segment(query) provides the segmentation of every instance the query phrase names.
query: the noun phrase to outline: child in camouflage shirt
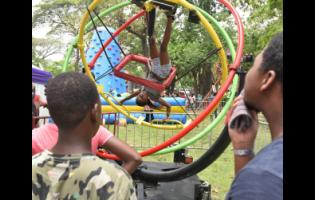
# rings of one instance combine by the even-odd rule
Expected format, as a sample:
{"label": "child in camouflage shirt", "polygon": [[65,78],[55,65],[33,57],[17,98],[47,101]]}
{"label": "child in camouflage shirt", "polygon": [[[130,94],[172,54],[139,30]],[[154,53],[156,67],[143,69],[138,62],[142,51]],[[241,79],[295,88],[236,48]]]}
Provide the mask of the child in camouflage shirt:
{"label": "child in camouflage shirt", "polygon": [[132,199],[137,199],[132,179],[128,173],[118,165],[101,159],[92,154],[91,149],[91,140],[99,128],[101,120],[101,109],[100,100],[94,83],[86,76],[79,73],[71,72],[62,74],[49,81],[47,88],[47,95],[48,107],[51,116],[59,130],[58,142],[50,151],[46,150],[43,152],[32,157],[32,199],[36,199],[40,200],[47,199],[70,199],[102,199],[111,200],[116,199],[123,200]]}

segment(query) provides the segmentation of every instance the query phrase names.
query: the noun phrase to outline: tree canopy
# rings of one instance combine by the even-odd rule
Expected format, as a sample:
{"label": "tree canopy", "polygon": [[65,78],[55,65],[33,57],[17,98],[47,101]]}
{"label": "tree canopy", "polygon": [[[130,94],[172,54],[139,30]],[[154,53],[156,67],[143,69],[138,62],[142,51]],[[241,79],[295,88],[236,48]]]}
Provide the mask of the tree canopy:
{"label": "tree canopy", "polygon": [[[46,38],[40,38],[32,37],[32,63],[38,65],[43,66],[46,70],[50,70],[55,74],[60,73],[63,60],[57,61],[52,61],[47,59],[50,55],[64,51],[70,44],[62,39],[65,35],[73,40],[78,33],[79,29],[79,24],[87,5],[91,1],[85,0],[42,0],[35,8],[32,17],[32,28],[34,31],[44,26],[51,27],[47,34]],[[232,2],[241,15],[244,24],[245,42],[244,53],[252,53],[256,55],[265,47],[273,35],[283,29],[283,4],[282,0],[237,0]],[[215,48],[208,34],[200,24],[195,24],[188,22],[188,11],[181,8],[178,8],[173,28],[172,38],[169,46],[169,50],[172,62],[177,68],[179,74],[183,73],[195,65],[206,56],[208,52]],[[128,27],[127,31],[123,31],[119,38],[123,48],[128,52],[138,54],[149,55],[148,49],[145,20],[141,19]],[[194,88],[195,92],[205,95],[211,86],[211,82],[216,78],[212,76],[211,68],[218,60],[218,56],[213,56],[201,65],[198,69],[181,80],[181,87]],[[217,19],[226,30],[232,39],[236,48],[237,45],[237,30],[234,19],[228,11],[220,4],[216,1],[210,0],[190,0],[190,2],[203,9]],[[120,10],[112,13],[102,19],[106,25],[116,29],[132,16],[136,13],[140,11],[138,7],[132,5]],[[157,17],[155,30],[158,40],[162,38],[166,21],[165,16],[160,13]],[[74,51],[71,61],[69,70],[79,70],[80,56],[78,51]],[[121,2],[121,0],[107,0],[97,7],[97,12],[105,8],[108,8]],[[142,70],[131,65],[127,69],[134,73],[141,76]],[[227,46],[221,34],[217,31],[218,35],[227,50]],[[252,63],[242,65],[244,69],[248,69]],[[102,25],[98,22],[98,26]]]}

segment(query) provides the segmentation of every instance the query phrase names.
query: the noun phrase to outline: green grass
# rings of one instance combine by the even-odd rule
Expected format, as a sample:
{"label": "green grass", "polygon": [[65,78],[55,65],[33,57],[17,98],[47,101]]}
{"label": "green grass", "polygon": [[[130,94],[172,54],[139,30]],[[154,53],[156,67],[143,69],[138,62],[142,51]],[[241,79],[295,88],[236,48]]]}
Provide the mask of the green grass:
{"label": "green grass", "polygon": [[[211,196],[213,200],[221,200],[225,199],[225,196],[229,189],[234,177],[234,167],[232,147],[229,145],[216,161],[199,173],[198,174],[199,178],[208,182],[211,186]],[[177,133],[179,131],[168,131],[130,124],[125,127],[119,127],[117,134],[115,135],[130,145],[134,147],[139,151],[142,151],[161,143]],[[221,122],[217,127],[212,130],[212,132],[189,147],[188,154],[192,156],[196,160],[213,144],[223,128],[224,124]],[[266,124],[260,124],[260,129],[258,133],[255,146],[255,152],[259,151],[263,147],[270,142],[270,135]],[[173,162],[173,153],[161,155],[144,157],[144,161]],[[184,141],[192,137],[211,122],[210,116],[196,128],[186,135],[181,141]],[[113,125],[108,128],[113,132]]]}

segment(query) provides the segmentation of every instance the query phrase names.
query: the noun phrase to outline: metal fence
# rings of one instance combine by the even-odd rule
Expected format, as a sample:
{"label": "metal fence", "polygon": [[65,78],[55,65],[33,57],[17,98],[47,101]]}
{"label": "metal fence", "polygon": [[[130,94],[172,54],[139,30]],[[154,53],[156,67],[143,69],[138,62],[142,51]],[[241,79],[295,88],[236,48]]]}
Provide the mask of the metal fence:
{"label": "metal fence", "polygon": [[[106,124],[105,127],[115,134],[119,138],[127,143],[134,148],[141,150],[153,147],[162,143],[179,132],[181,130],[168,130],[153,128],[145,126],[140,126],[136,124],[123,124],[119,123],[119,119],[122,114],[117,114],[117,123],[113,125]],[[221,132],[224,126],[224,118],[221,122],[204,137],[187,147],[189,149],[207,150],[214,143]],[[256,141],[255,148],[255,152],[259,151],[263,147],[270,143],[271,140],[269,131],[268,124],[261,114],[259,116],[259,128]],[[180,143],[185,141],[191,138],[200,132],[204,129],[215,119],[222,108],[225,102],[222,102],[214,112],[210,115],[201,123],[191,131],[184,137],[177,142]],[[195,118],[210,102],[197,102],[195,108],[199,105],[199,109],[192,112],[192,108],[188,108],[187,111],[191,117]]]}
{"label": "metal fence", "polygon": [[[128,144],[132,147],[139,150],[150,148],[162,143],[179,132],[181,130],[168,130],[153,128],[145,126],[141,126],[136,124],[131,124],[121,123],[120,118],[123,115],[119,113],[107,113],[103,115],[103,125],[117,137]],[[220,134],[224,126],[224,119],[218,125],[218,126],[213,129],[204,137],[187,147],[189,149],[203,150],[207,150],[216,140]],[[268,126],[268,124],[262,115],[259,115],[259,128],[256,140],[255,147],[254,151],[257,152],[265,146],[271,142],[270,132]],[[184,142],[197,134],[201,131],[205,129],[217,116],[224,104],[223,101],[214,112],[210,115],[201,123],[191,131],[184,137],[177,142],[178,143]],[[187,111],[192,118],[195,118],[210,102],[196,102],[194,110],[199,107],[199,109],[192,112],[192,108],[188,108]],[[32,122],[32,128],[36,127],[35,126],[35,120],[38,121],[39,126],[44,124],[49,123],[49,116],[35,117]],[[115,119],[115,123],[111,124],[107,123],[110,115],[114,115]]]}
{"label": "metal fence", "polygon": [[32,116],[32,129],[36,128],[49,122],[50,117],[48,116]]}

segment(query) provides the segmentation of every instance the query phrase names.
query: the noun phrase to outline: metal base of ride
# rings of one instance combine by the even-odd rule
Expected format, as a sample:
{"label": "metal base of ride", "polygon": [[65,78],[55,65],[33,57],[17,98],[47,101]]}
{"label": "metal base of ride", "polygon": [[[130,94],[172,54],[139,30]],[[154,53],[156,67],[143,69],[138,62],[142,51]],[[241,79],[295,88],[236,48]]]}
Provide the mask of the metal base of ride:
{"label": "metal base of ride", "polygon": [[[206,182],[199,179],[197,175],[195,175],[178,181],[168,182],[150,182],[134,179],[134,181],[136,184],[136,188],[138,200],[207,200],[211,199],[210,194],[211,189],[210,185]],[[146,168],[150,170],[159,171],[167,171],[176,169],[181,167],[185,164],[179,163],[173,163],[151,162],[144,162],[139,168]]]}

